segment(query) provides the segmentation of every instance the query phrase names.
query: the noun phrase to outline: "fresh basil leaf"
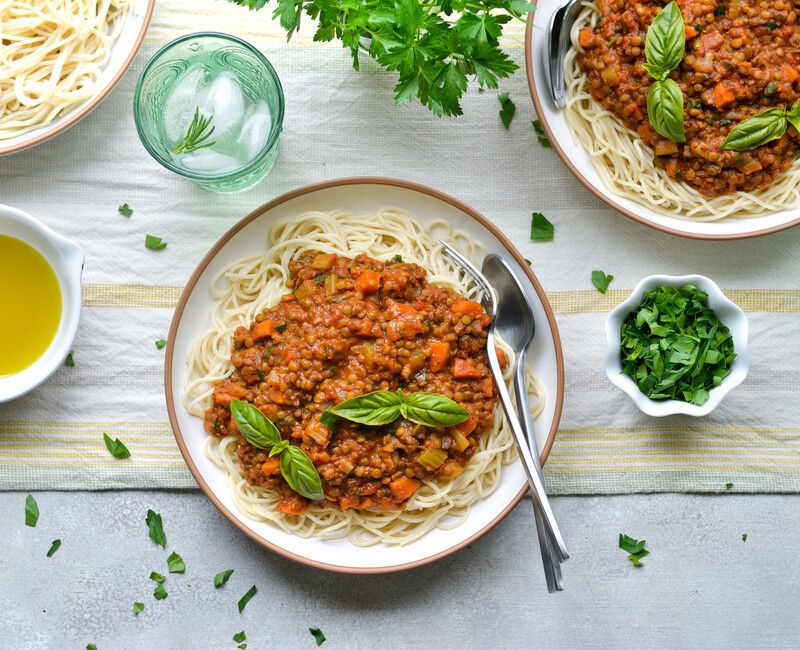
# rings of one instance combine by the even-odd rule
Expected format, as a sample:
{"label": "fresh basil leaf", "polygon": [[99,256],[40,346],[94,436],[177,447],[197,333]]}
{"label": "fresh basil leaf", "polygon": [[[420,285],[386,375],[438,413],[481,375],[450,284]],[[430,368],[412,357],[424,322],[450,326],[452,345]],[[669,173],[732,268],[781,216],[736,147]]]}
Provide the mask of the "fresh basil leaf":
{"label": "fresh basil leaf", "polygon": [[607,289],[614,277],[613,275],[606,275],[602,270],[593,270],[591,276],[592,282],[599,292],[606,293]]}
{"label": "fresh basil leaf", "polygon": [[309,628],[309,631],[314,638],[318,647],[322,645],[326,640],[325,636],[319,628],[315,627],[316,628]]}
{"label": "fresh basil leaf", "polygon": [[498,95],[498,97],[501,107],[499,114],[501,120],[506,130],[510,128],[510,124],[516,112],[516,107],[514,103],[510,98],[508,92],[505,92]]}
{"label": "fresh basil leaf", "polygon": [[800,132],[800,100],[798,100],[789,109],[786,114],[786,119]]}
{"label": "fresh basil leaf", "polygon": [[552,241],[554,238],[554,226],[541,212],[534,212],[531,216],[531,224],[530,237],[531,241]]}
{"label": "fresh basil leaf", "polygon": [[144,611],[145,606],[143,602],[138,602],[138,601],[133,603],[133,607],[132,608],[133,614],[137,616],[143,611]]}
{"label": "fresh basil leaf", "polygon": [[71,367],[75,367],[74,355],[74,351],[70,350],[66,357],[64,361],[64,366]]}
{"label": "fresh basil leaf", "polygon": [[153,593],[154,598],[159,601],[168,597],[168,593],[162,584],[158,583],[156,586]]}
{"label": "fresh basil leaf", "polygon": [[122,204],[118,208],[119,213],[128,218],[132,216],[133,212],[133,211],[126,202]]}
{"label": "fresh basil leaf", "polygon": [[685,142],[684,128],[683,99],[682,93],[677,83],[671,79],[666,79],[661,81],[656,81],[651,85],[647,95],[647,106],[649,122],[656,132],[666,138],[681,143]]}
{"label": "fresh basil leaf", "polygon": [[722,145],[722,149],[731,150],[741,152],[750,150],[781,137],[787,129],[787,112],[781,108],[772,108],[746,118],[730,131]]}
{"label": "fresh basil leaf", "polygon": [[320,423],[332,429],[336,426],[338,422],[338,418],[332,413],[328,409],[321,414],[320,419]]}
{"label": "fresh basil leaf", "polygon": [[246,640],[246,634],[244,630],[242,630],[242,631],[233,635],[232,640],[235,642],[240,643]]}
{"label": "fresh basil leaf", "polygon": [[255,594],[257,593],[257,588],[254,584],[242,597],[238,602],[238,610],[241,614],[245,607]]}
{"label": "fresh basil leaf", "polygon": [[30,527],[36,527],[40,513],[39,512],[38,504],[33,496],[27,495],[25,502],[25,524]]}
{"label": "fresh basil leaf", "polygon": [[233,569],[223,571],[215,575],[213,582],[215,588],[219,588],[227,582],[234,571]]}
{"label": "fresh basil leaf", "polygon": [[289,445],[280,456],[280,467],[281,473],[291,489],[308,499],[316,501],[324,498],[320,476],[308,456],[297,446]]}
{"label": "fresh basil leaf", "polygon": [[677,3],[673,1],[664,7],[656,16],[647,31],[645,43],[645,56],[646,60],[645,69],[657,80],[664,80],[670,72],[679,66],[685,52],[685,32],[683,18]]}
{"label": "fresh basil leaf", "polygon": [[290,446],[291,443],[287,440],[282,440],[275,444],[272,448],[269,453],[269,457],[272,457],[281,454],[286,448]]}
{"label": "fresh basil leaf", "polygon": [[48,558],[53,556],[61,546],[61,540],[59,539],[55,539],[52,543],[50,548],[47,553]]}
{"label": "fresh basil leaf", "polygon": [[435,428],[441,428],[456,425],[469,419],[470,415],[468,411],[452,400],[442,395],[429,392],[414,392],[405,397],[405,402],[400,406],[403,417],[416,423]]}
{"label": "fresh basil leaf", "polygon": [[165,577],[157,572],[153,571],[152,571],[149,577],[152,580],[160,584],[161,584],[165,581]]}
{"label": "fresh basil leaf", "polygon": [[400,415],[400,406],[403,402],[403,397],[394,392],[384,391],[376,391],[349,399],[331,408],[327,411],[336,416],[355,422],[371,426],[385,425],[395,420]]}
{"label": "fresh basil leaf", "polygon": [[105,433],[103,435],[106,447],[113,456],[118,459],[122,459],[130,457],[130,453],[125,444],[118,439],[111,440],[113,439]]}
{"label": "fresh basil leaf", "polygon": [[160,339],[156,341],[155,342],[155,347],[159,350],[163,349],[167,344],[167,341],[164,339]]}
{"label": "fresh basil leaf", "polygon": [[147,234],[145,240],[145,244],[146,248],[151,250],[158,251],[162,250],[167,247],[167,242],[165,242],[159,237],[153,235]]}
{"label": "fresh basil leaf", "polygon": [[157,544],[165,548],[166,546],[166,537],[163,528],[162,518],[159,514],[150,509],[148,509],[146,517],[146,522],[149,532],[149,537]]}
{"label": "fresh basil leaf", "polygon": [[250,403],[239,400],[232,400],[230,406],[231,414],[240,432],[253,446],[263,449],[269,449],[274,445],[281,441],[281,436],[276,426],[257,408]]}
{"label": "fresh basil leaf", "polygon": [[168,569],[170,573],[181,573],[185,572],[185,564],[181,556],[173,551],[167,559]]}

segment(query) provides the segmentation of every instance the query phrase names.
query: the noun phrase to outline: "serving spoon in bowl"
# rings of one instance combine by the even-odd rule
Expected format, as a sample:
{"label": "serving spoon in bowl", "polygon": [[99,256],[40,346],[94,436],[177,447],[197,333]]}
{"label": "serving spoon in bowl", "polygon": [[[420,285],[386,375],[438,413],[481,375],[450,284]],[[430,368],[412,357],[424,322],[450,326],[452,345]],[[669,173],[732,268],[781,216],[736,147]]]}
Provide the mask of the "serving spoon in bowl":
{"label": "serving spoon in bowl", "polygon": [[[528,394],[525,357],[527,348],[533,340],[535,333],[535,320],[518,277],[502,258],[494,254],[488,254],[484,259],[481,270],[498,294],[497,314],[495,320],[495,326],[502,339],[512,347],[516,353],[514,373],[514,385],[517,404],[523,427],[528,435],[528,440],[536,470],[543,482],[542,470],[537,442],[535,436],[532,417],[528,402]],[[560,591],[564,589],[560,563],[553,541],[548,534],[543,521],[541,509],[534,503],[536,524],[542,560],[549,592]]]}

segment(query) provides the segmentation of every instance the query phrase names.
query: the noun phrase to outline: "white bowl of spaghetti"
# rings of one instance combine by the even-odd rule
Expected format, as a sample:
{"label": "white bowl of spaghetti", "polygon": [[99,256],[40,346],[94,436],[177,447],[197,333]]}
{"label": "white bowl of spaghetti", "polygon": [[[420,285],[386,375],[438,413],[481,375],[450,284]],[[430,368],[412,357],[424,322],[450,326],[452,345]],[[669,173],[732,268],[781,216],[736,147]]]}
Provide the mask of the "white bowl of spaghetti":
{"label": "white bowl of spaghetti", "polygon": [[[545,0],[539,3],[526,32],[526,67],[530,92],[543,128],[553,147],[573,174],[594,194],[606,204],[634,220],[664,232],[697,239],[739,239],[776,232],[800,223],[800,163],[796,160],[756,189],[702,193],[682,177],[664,169],[662,160],[656,161],[653,150],[641,135],[620,120],[616,113],[594,98],[589,87],[589,76],[578,60],[585,50],[579,42],[581,29],[598,30],[595,42],[609,49],[616,40],[600,33],[602,12],[613,5],[587,0],[571,34],[572,46],[567,55],[564,70],[567,89],[567,106],[559,111],[552,102],[544,71],[546,61],[545,44],[551,18],[563,1]],[[731,115],[720,109],[713,127],[723,135],[756,108],[742,100],[743,104],[734,104]],[[693,111],[710,111],[715,108],[704,100],[686,98],[686,116]],[[698,42],[705,34],[724,30],[716,21],[725,19],[714,14],[713,23],[693,32]],[[686,58],[692,56],[691,65],[695,65],[699,55],[693,41],[686,41]],[[729,155],[714,144],[708,151],[713,155]],[[713,180],[713,163],[706,163],[705,175]],[[636,29],[644,33],[645,19],[637,18]],[[636,66],[626,61],[625,74]],[[687,140],[686,150],[700,142]],[[629,98],[624,87],[616,94]],[[729,169],[720,165],[717,177]],[[638,119],[645,126],[648,118],[640,115]],[[648,88],[637,83],[633,89]]]}
{"label": "white bowl of spaghetti", "polygon": [[45,141],[69,128],[96,107],[117,83],[128,68],[141,44],[153,11],[155,0],[103,0],[96,2],[85,0],[20,0],[0,4],[0,37],[4,43],[0,52],[0,155],[18,152]]}
{"label": "white bowl of spaghetti", "polygon": [[372,508],[331,508],[316,502],[300,514],[287,516],[275,510],[281,500],[274,490],[251,484],[252,469],[233,436],[211,437],[203,420],[217,387],[237,376],[229,362],[236,329],[258,320],[264,308],[285,303],[288,262],[309,249],[352,258],[363,253],[390,266],[396,258],[425,268],[430,286],[456,290],[467,299],[474,291],[440,255],[432,233],[443,234],[479,261],[484,250],[504,256],[525,279],[525,289],[537,319],[537,339],[529,354],[531,405],[536,411],[535,430],[544,458],[550,450],[560,416],[563,388],[563,364],[556,324],[543,292],[521,256],[488,220],[461,203],[424,186],[381,178],[354,178],[323,183],[289,193],[252,213],[225,235],[200,264],[184,292],[174,316],[167,349],[165,383],[170,420],[185,460],[204,492],[228,519],[257,541],[287,557],[319,568],[352,573],[373,573],[402,570],[438,559],[468,544],[494,526],[516,505],[527,489],[525,476],[498,408],[475,440],[475,452],[451,481],[423,480],[403,508],[391,511]]}

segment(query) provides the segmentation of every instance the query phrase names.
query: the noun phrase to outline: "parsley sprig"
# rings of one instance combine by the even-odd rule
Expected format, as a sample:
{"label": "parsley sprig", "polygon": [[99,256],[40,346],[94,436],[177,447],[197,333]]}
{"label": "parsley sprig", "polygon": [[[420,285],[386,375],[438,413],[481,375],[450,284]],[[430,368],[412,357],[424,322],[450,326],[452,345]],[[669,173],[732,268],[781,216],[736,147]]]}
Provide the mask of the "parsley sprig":
{"label": "parsley sprig", "polygon": [[[504,25],[515,18],[521,19],[535,7],[526,0],[362,0],[353,3],[348,0],[278,0],[273,13],[290,38],[298,28],[303,14],[319,22],[314,41],[330,41],[337,39],[351,52],[354,68],[359,70],[359,55],[364,52],[389,71],[397,72],[399,76],[395,89],[395,103],[400,105],[416,99],[437,115],[462,115],[460,101],[467,88],[468,79],[475,78],[480,87],[497,88],[499,79],[512,74],[519,66],[498,46]],[[266,6],[268,0],[229,0],[256,11]]]}

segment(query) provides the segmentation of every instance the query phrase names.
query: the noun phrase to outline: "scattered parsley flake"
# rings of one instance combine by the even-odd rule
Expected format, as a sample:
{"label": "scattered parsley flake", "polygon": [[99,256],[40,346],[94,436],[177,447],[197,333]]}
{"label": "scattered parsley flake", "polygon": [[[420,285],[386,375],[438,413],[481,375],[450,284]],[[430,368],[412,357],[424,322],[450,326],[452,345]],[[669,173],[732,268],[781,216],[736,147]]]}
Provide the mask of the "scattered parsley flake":
{"label": "scattered parsley flake", "polygon": [[74,355],[74,351],[71,349],[67,355],[64,361],[64,365],[68,367],[75,367],[75,363],[73,353]]}
{"label": "scattered parsley flake", "polygon": [[149,578],[154,581],[160,584],[161,584],[165,581],[165,577],[157,572],[153,571],[150,575]]}
{"label": "scattered parsley flake", "polygon": [[287,323],[283,323],[279,325],[277,325],[275,326],[275,330],[280,333],[281,333],[286,329],[287,325]]}
{"label": "scattered parsley flake", "polygon": [[545,148],[552,148],[552,145],[539,119],[532,120],[532,124],[537,136],[537,139],[540,145]]}
{"label": "scattered parsley flake", "polygon": [[165,548],[166,546],[166,537],[163,528],[162,518],[159,514],[150,509],[148,509],[146,517],[146,522],[149,532],[149,537],[157,544]]}
{"label": "scattered parsley flake", "polygon": [[159,601],[168,597],[168,593],[162,584],[158,583],[156,586],[153,593],[154,598]]}
{"label": "scattered parsley flake", "polygon": [[105,433],[103,435],[106,447],[114,458],[121,459],[129,458],[131,454],[127,447],[118,439],[111,440],[113,439]]}
{"label": "scattered parsley flake", "polygon": [[132,217],[133,211],[126,202],[124,203],[117,208],[120,214],[127,218]]}
{"label": "scattered parsley flake", "polygon": [[61,540],[59,539],[55,539],[52,543],[50,548],[47,553],[48,558],[53,556],[61,546]]}
{"label": "scattered parsley flake", "polygon": [[726,491],[727,490],[731,490],[734,486],[735,485],[731,482],[729,482],[725,484]]}
{"label": "scattered parsley flake", "polygon": [[240,632],[233,635],[232,640],[238,643],[240,643],[246,640],[246,634],[244,630],[240,631]]}
{"label": "scattered parsley flake", "polygon": [[138,601],[133,603],[133,614],[138,616],[138,614],[139,614],[144,610],[145,606],[143,602],[138,602]]}
{"label": "scattered parsley flake", "polygon": [[541,212],[534,212],[531,216],[531,228],[530,237],[531,241],[552,241],[554,238],[554,226]]}
{"label": "scattered parsley flake", "polygon": [[624,534],[620,533],[619,538],[619,548],[629,553],[628,558],[637,568],[643,566],[641,559],[648,555],[649,551],[644,548],[646,543],[646,540],[637,540]]}
{"label": "scattered parsley flake", "polygon": [[316,642],[317,646],[321,646],[326,640],[326,637],[320,629],[316,627],[314,628],[309,628],[309,631],[314,638]]}
{"label": "scattered parsley flake", "polygon": [[170,573],[181,573],[185,572],[185,564],[181,556],[173,551],[167,559],[168,569]]}
{"label": "scattered parsley flake", "polygon": [[25,502],[25,525],[32,527],[36,527],[40,513],[37,502],[33,496],[27,495]]}
{"label": "scattered parsley flake", "polygon": [[593,284],[599,292],[605,294],[610,284],[614,279],[614,275],[606,275],[603,271],[597,270],[593,270],[591,274],[591,280]]}
{"label": "scattered parsley flake", "polygon": [[91,643],[90,643],[86,645],[86,650],[97,650],[97,646],[95,644]]}
{"label": "scattered parsley flake", "polygon": [[395,262],[402,262],[403,260],[403,258],[401,254],[395,254],[394,259]]}
{"label": "scattered parsley flake", "polygon": [[166,346],[167,342],[165,339],[160,339],[156,341],[155,340],[155,345],[158,350],[162,349]]}
{"label": "scattered parsley flake", "polygon": [[215,575],[213,582],[215,588],[219,588],[226,583],[234,571],[235,570],[230,569],[221,572]]}
{"label": "scattered parsley flake", "polygon": [[165,242],[159,237],[153,235],[147,234],[145,240],[145,244],[146,248],[152,250],[157,251],[165,249],[167,245],[167,242]]}
{"label": "scattered parsley flake", "polygon": [[743,533],[742,536],[742,541],[745,542],[747,541],[748,535],[747,533]]}
{"label": "scattered parsley flake", "polygon": [[531,265],[532,267],[532,261],[526,258],[524,258],[524,260],[530,268]]}
{"label": "scattered parsley flake", "polygon": [[516,112],[516,107],[514,103],[510,98],[508,92],[505,92],[498,95],[498,97],[501,107],[499,115],[505,129],[510,129],[510,124]]}
{"label": "scattered parsley flake", "polygon": [[245,607],[252,598],[257,592],[257,588],[256,585],[253,585],[238,602],[238,609],[241,614]]}

